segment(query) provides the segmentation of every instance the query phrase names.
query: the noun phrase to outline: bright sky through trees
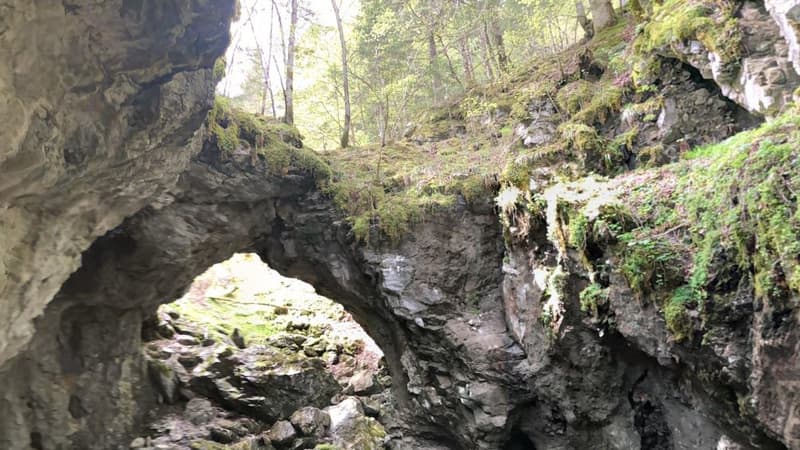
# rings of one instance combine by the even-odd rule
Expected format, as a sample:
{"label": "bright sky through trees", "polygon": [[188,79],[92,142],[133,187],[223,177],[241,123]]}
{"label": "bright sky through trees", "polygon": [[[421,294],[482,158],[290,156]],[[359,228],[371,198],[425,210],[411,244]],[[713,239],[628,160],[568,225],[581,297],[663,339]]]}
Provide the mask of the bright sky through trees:
{"label": "bright sky through trees", "polygon": [[[252,65],[251,59],[247,56],[249,52],[257,51],[257,44],[266,49],[270,42],[269,33],[272,0],[241,0],[240,20],[232,24],[231,32],[232,40],[226,54],[228,65],[225,77],[218,86],[218,92],[230,98],[244,94],[243,84]],[[299,25],[298,33],[301,44],[303,43],[303,34],[308,31],[312,23],[327,28],[336,28],[334,13],[328,0],[306,0],[301,3],[306,12]],[[348,25],[359,12],[359,0],[341,0],[342,4],[341,14],[344,22]],[[273,42],[275,54],[280,56],[281,37],[276,21],[273,32]],[[288,8],[286,0],[277,0],[276,3],[283,17],[284,23],[288,23]],[[312,81],[301,75],[296,80],[299,89],[303,89]],[[280,66],[273,69],[285,72],[285,66],[280,57],[276,59]],[[277,72],[272,74],[274,85],[279,85]],[[249,20],[253,21],[253,27],[250,26]]]}

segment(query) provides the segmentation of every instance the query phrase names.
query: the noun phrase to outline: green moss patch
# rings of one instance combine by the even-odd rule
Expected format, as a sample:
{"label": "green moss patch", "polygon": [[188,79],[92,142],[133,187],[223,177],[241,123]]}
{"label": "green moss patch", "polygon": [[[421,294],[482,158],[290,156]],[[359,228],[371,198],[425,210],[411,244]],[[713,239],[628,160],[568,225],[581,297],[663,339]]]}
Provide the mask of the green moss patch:
{"label": "green moss patch", "polygon": [[296,128],[270,118],[241,110],[232,106],[229,99],[217,97],[213,108],[210,112],[207,121],[207,127],[210,133],[210,138],[224,154],[232,154],[238,152],[248,152],[253,156],[260,155],[265,158],[271,171],[276,174],[283,174],[293,169],[308,172],[314,175],[320,184],[324,184],[331,176],[330,167],[315,151],[302,147],[302,139]]}
{"label": "green moss patch", "polygon": [[661,2],[654,2],[652,15],[636,41],[637,52],[644,55],[656,50],[669,49],[677,44],[692,40],[700,41],[709,50],[717,54],[724,64],[734,63],[740,59],[742,54],[741,30],[734,15],[736,2],[727,0],[718,1],[702,0],[665,0]]}
{"label": "green moss patch", "polygon": [[597,283],[592,283],[583,290],[580,294],[580,306],[582,311],[590,314],[596,318],[599,314],[599,309],[608,303],[608,288],[604,288]]}
{"label": "green moss patch", "polygon": [[338,206],[347,214],[355,233],[359,239],[368,240],[373,227],[392,240],[396,240],[415,222],[435,210],[453,208],[459,195],[468,202],[489,200],[495,188],[493,174],[500,172],[505,155],[498,153],[496,145],[503,145],[501,140],[470,140],[459,138],[453,138],[425,145],[406,143],[394,143],[383,147],[375,146],[343,149],[327,154],[336,175],[327,188]]}
{"label": "green moss patch", "polygon": [[693,150],[685,161],[668,167],[655,178],[639,184],[634,176],[623,182],[625,187],[631,190],[631,212],[642,225],[620,237],[625,245],[620,253],[622,270],[635,290],[641,293],[654,292],[662,304],[669,327],[678,338],[688,336],[687,306],[703,312],[708,301],[723,301],[735,282],[745,273],[753,273],[758,296],[782,304],[800,291],[800,216],[797,205],[800,188],[800,155],[795,144],[800,137],[800,116],[790,113],[755,130],[741,133],[725,142]]}
{"label": "green moss patch", "polygon": [[[795,144],[800,138],[800,115],[791,111],[757,129],[741,133],[723,142],[693,150],[681,162],[655,169],[632,172],[607,182],[604,189],[618,194],[600,208],[585,199],[559,207],[559,220],[566,224],[566,245],[583,252],[591,241],[610,249],[614,256],[613,265],[625,278],[640,301],[653,303],[662,310],[668,328],[677,341],[689,338],[733,297],[743,277],[752,277],[757,296],[779,309],[795,308],[800,288],[800,213],[797,206],[800,189],[800,152]],[[585,310],[592,310],[600,298],[601,286],[592,285],[580,296]]]}

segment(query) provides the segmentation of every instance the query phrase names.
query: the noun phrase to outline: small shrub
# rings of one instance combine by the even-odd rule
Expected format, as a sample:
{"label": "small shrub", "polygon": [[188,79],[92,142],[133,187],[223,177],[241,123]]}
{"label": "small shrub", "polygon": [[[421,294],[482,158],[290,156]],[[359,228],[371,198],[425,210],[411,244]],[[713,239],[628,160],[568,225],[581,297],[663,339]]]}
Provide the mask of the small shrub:
{"label": "small shrub", "polygon": [[583,312],[591,313],[592,316],[597,317],[599,314],[599,307],[606,305],[608,301],[608,288],[604,288],[596,283],[592,283],[583,290],[579,295],[580,301],[580,307]]}

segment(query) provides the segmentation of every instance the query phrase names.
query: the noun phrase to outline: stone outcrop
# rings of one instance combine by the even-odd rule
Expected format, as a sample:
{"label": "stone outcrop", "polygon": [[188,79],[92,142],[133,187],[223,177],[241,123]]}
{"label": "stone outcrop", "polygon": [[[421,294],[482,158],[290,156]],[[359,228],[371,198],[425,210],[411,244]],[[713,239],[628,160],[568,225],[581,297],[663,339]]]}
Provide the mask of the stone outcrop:
{"label": "stone outcrop", "polygon": [[0,229],[0,360],[1,364],[19,352],[33,334],[33,319],[39,316],[70,274],[80,266],[80,255],[97,238],[146,205],[158,206],[199,147],[195,136],[212,102],[215,81],[211,67],[227,47],[230,19],[234,13],[234,0],[216,0],[71,2],[13,0],[0,4],[0,57],[4,62],[0,71],[0,140],[4,143],[0,152]]}
{"label": "stone outcrop", "polygon": [[700,40],[691,40],[674,45],[673,52],[697,68],[705,78],[715,81],[720,87],[723,94],[753,113],[772,116],[792,103],[794,90],[800,85],[800,72],[797,68],[798,49],[796,29],[791,26],[796,22],[796,2],[766,2],[770,12],[764,11],[764,5],[753,1],[747,1],[738,6],[737,26],[741,35],[741,56],[733,61],[726,60],[726,56],[706,47]]}
{"label": "stone outcrop", "polygon": [[770,14],[778,25],[781,34],[786,41],[788,46],[788,55],[794,66],[796,72],[800,73],[800,40],[798,34],[798,24],[800,24],[800,6],[795,0],[765,0],[764,4]]}
{"label": "stone outcrop", "polygon": [[[413,235],[396,244],[374,236],[370,246],[357,242],[308,172],[273,173],[264,158],[253,164],[249,156],[224,155],[208,142],[179,182],[174,202],[159,209],[147,208],[95,243],[83,257],[83,267],[73,275],[43,316],[31,352],[9,364],[4,380],[25,380],[10,392],[27,393],[5,404],[0,426],[13,443],[27,441],[34,433],[51,448],[68,441],[89,448],[104,448],[89,431],[109,424],[109,410],[118,409],[120,420],[144,405],[139,398],[156,398],[155,393],[135,392],[147,387],[142,359],[134,349],[124,353],[101,335],[111,332],[129,348],[138,347],[139,321],[160,303],[175,297],[201,270],[237,251],[254,251],[282,273],[304,279],[346,306],[385,351],[401,415],[387,431],[399,444],[425,448],[425,439],[450,448],[502,448],[513,435],[543,447],[562,446],[581,448],[600,441],[608,448],[651,448],[644,441],[695,449],[715,445],[723,438],[771,449],[778,443],[764,433],[762,425],[725,419],[736,416],[734,405],[716,403],[717,384],[708,385],[681,361],[697,361],[672,344],[655,310],[636,306],[622,279],[615,282],[619,293],[610,300],[626,319],[620,335],[603,336],[584,320],[577,302],[587,276],[576,262],[564,258],[548,236],[546,223],[533,224],[527,243],[504,246],[498,219],[492,208],[477,206],[437,214],[415,228]],[[552,289],[541,281],[563,270],[562,306],[552,310]],[[60,408],[74,412],[72,429],[55,420]],[[47,406],[28,400],[48,391]],[[560,323],[557,335],[541,317]]]}

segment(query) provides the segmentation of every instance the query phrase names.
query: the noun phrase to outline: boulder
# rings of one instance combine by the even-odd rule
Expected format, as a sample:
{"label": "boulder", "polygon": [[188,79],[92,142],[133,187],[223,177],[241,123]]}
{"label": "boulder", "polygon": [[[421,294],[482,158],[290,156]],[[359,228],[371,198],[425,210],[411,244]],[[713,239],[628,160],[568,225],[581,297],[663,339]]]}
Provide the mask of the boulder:
{"label": "boulder", "polygon": [[299,359],[294,355],[289,355],[273,348],[254,345],[226,356],[217,354],[199,365],[193,370],[188,386],[198,394],[203,395],[234,411],[264,421],[271,422],[289,417],[291,413],[304,406],[314,406],[321,407],[329,404],[330,398],[337,394],[341,388],[320,359]]}
{"label": "boulder", "polygon": [[305,436],[311,436],[320,437],[325,435],[331,425],[331,420],[330,415],[326,412],[314,407],[304,407],[294,412],[290,419],[292,424]]}
{"label": "boulder", "polygon": [[231,335],[231,339],[234,344],[240,349],[244,349],[246,346],[245,340],[240,331],[238,328],[235,328],[232,333]]}
{"label": "boulder", "polygon": [[181,334],[174,337],[175,341],[182,345],[189,346],[195,346],[201,344],[196,337],[186,334]]}
{"label": "boulder", "polygon": [[345,393],[349,394],[364,395],[371,395],[381,390],[381,386],[376,383],[374,375],[370,370],[358,370],[349,380],[348,385],[345,390]]}
{"label": "boulder", "polygon": [[331,419],[330,437],[335,446],[345,450],[376,450],[382,448],[386,433],[382,425],[372,418],[366,416],[361,402],[357,398],[348,397],[336,405],[325,408]]}
{"label": "boulder", "polygon": [[266,434],[272,443],[273,445],[284,446],[290,445],[297,435],[297,433],[291,422],[284,420],[275,423]]}
{"label": "boulder", "polygon": [[182,384],[177,373],[176,368],[177,364],[173,364],[171,360],[167,361],[163,361],[154,359],[149,359],[147,363],[149,377],[154,386],[159,394],[160,400],[167,404],[173,404],[180,398],[179,389]]}

